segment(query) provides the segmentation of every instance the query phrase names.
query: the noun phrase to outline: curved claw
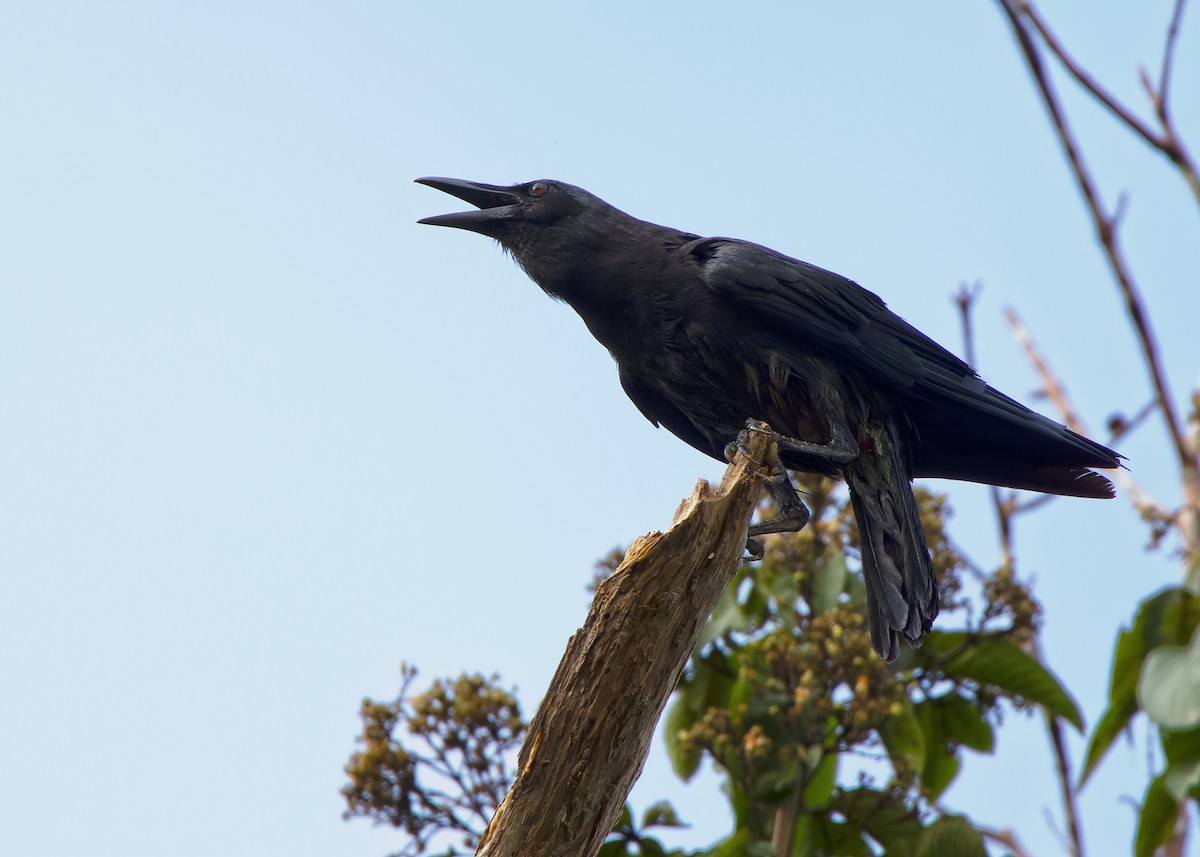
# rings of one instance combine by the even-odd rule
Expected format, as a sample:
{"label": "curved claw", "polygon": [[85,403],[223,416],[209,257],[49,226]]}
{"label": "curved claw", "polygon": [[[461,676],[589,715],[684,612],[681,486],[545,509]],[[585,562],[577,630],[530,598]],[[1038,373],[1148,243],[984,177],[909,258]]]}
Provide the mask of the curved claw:
{"label": "curved claw", "polygon": [[763,544],[756,539],[748,537],[746,543],[745,547],[747,555],[744,559],[750,561],[758,561],[763,559],[765,555],[765,548]]}

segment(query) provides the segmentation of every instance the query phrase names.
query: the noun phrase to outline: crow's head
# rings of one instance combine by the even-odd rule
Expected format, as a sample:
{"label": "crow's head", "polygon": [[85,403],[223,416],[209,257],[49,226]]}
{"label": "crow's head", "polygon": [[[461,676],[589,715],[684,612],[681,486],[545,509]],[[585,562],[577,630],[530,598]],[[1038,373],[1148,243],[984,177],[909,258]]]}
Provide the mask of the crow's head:
{"label": "crow's head", "polygon": [[479,210],[440,215],[421,219],[418,223],[459,228],[479,233],[495,239],[548,294],[571,301],[572,283],[578,283],[580,269],[604,254],[629,243],[629,230],[640,223],[587,191],[564,182],[546,179],[508,186],[498,186],[457,179],[426,177],[415,181],[448,193],[476,206]]}
{"label": "crow's head", "polygon": [[419,183],[443,191],[476,206],[479,210],[440,215],[421,219],[418,223],[453,227],[476,232],[496,239],[510,249],[534,233],[576,217],[601,201],[579,188],[554,180],[539,180],[505,187],[457,179],[427,177],[415,179]]}

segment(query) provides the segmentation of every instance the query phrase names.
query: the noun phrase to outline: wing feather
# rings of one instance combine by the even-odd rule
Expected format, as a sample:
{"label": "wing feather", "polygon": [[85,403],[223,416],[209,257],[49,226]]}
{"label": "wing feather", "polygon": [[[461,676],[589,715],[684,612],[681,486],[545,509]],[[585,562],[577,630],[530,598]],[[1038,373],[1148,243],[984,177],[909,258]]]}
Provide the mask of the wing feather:
{"label": "wing feather", "polygon": [[[1006,448],[1017,448],[1030,465],[1113,468],[1120,466],[1120,455],[1075,433],[988,386],[968,364],[889,310],[882,299],[843,276],[748,242],[719,238],[696,239],[681,249],[698,263],[704,283],[721,299],[752,315],[798,351],[824,353],[848,364],[894,396],[913,406],[906,409],[919,435],[914,459],[916,475],[935,475],[1007,484],[998,476],[1003,467],[977,469],[975,450],[995,444],[1002,465]],[[1085,482],[1084,489],[1090,495],[1096,492],[1093,484]],[[1079,470],[1070,477],[1078,482]]]}

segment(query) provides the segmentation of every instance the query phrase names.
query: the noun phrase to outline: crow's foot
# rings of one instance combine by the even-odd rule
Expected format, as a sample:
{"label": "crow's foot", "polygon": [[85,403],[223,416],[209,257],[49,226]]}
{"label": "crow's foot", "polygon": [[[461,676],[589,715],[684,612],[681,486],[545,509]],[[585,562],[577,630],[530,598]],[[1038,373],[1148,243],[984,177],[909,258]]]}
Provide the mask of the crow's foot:
{"label": "crow's foot", "polygon": [[780,513],[772,518],[749,527],[746,548],[749,560],[761,560],[765,554],[765,546],[754,537],[781,532],[797,532],[803,528],[810,518],[810,512],[801,500],[789,477],[779,454],[781,448],[794,449],[796,444],[809,448],[825,451],[833,448],[815,445],[785,437],[771,430],[767,424],[756,420],[748,420],[746,426],[726,448],[726,457],[731,460],[737,452],[746,452],[749,432],[764,432],[772,435],[764,463],[770,470],[766,485]]}

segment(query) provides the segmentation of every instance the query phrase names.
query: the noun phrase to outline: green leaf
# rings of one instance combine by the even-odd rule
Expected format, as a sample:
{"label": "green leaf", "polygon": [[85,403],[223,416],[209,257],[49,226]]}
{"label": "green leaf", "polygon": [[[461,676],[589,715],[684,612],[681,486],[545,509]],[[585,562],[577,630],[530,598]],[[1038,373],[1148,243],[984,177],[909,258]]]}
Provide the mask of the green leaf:
{"label": "green leaf", "polygon": [[957,754],[944,750],[938,750],[927,755],[925,767],[921,774],[921,782],[927,792],[928,799],[937,800],[945,791],[956,777],[961,767],[961,761]]}
{"label": "green leaf", "polygon": [[[812,778],[814,770],[819,772],[822,763],[823,755],[820,747],[806,748],[794,744],[790,746],[793,752],[779,755],[777,767],[773,766],[756,777],[753,788],[754,794],[760,804],[777,804],[794,795],[797,789]],[[779,732],[777,727],[774,731],[777,736]]]}
{"label": "green leaf", "polygon": [[878,730],[879,735],[893,762],[905,765],[914,772],[918,773],[923,770],[926,756],[925,738],[922,727],[909,700],[904,699],[900,713],[885,720]]}
{"label": "green leaf", "polygon": [[1200,784],[1200,761],[1193,761],[1169,766],[1163,776],[1164,784],[1169,793],[1176,802],[1184,801],[1191,790]]}
{"label": "green leaf", "polygon": [[1178,802],[1170,795],[1163,776],[1154,779],[1148,787],[1139,816],[1139,822],[1135,840],[1135,857],[1152,857],[1157,849],[1171,838],[1178,813]]}
{"label": "green leaf", "polygon": [[685,747],[681,739],[681,734],[693,725],[697,719],[689,709],[689,699],[681,692],[670,706],[664,724],[664,738],[667,750],[674,772],[685,782],[689,781],[698,769],[702,758],[702,753],[698,748]]}
{"label": "green leaf", "polygon": [[767,693],[763,691],[759,695],[748,698],[745,703],[746,707],[744,725],[759,724],[768,736],[776,739],[780,734],[780,720],[781,712],[786,712],[792,701],[793,697],[787,694],[773,693]]}
{"label": "green leaf", "polygon": [[722,595],[701,632],[696,649],[701,649],[732,631],[745,631],[749,626],[749,620],[737,598],[737,592],[746,576],[746,571],[743,569],[738,571],[733,580]]}
{"label": "green leaf", "polygon": [[686,782],[694,775],[702,759],[701,750],[686,749],[681,745],[680,732],[689,729],[713,707],[727,707],[736,672],[736,668],[729,655],[715,648],[711,648],[702,655],[693,655],[691,676],[677,686],[674,700],[669,707],[664,725],[664,739],[674,772]]}
{"label": "green leaf", "polygon": [[1076,704],[1056,677],[1044,666],[1017,647],[1005,637],[990,635],[968,637],[964,632],[933,632],[926,638],[933,651],[944,655],[938,667],[949,676],[971,679],[999,689],[1013,696],[1042,705],[1048,711],[1065,719],[1082,732],[1083,728],[1082,717]]}
{"label": "green leaf", "polygon": [[629,857],[629,853],[627,848],[626,843],[623,839],[616,839],[605,842],[601,847],[597,853],[597,857]]}
{"label": "green leaf", "polygon": [[929,800],[936,800],[957,774],[959,766],[956,754],[950,748],[950,743],[942,728],[941,717],[932,700],[926,700],[913,706],[915,716],[922,730],[925,751],[924,763],[918,773]]}
{"label": "green leaf", "polygon": [[1182,645],[1190,638],[1200,618],[1200,598],[1182,587],[1170,587],[1142,602],[1131,626],[1118,634],[1114,654],[1110,685],[1109,705],[1097,725],[1090,741],[1080,779],[1081,788],[1139,709],[1137,690],[1144,660],[1152,650],[1165,645]]}
{"label": "green leaf", "polygon": [[1166,729],[1189,729],[1200,724],[1200,633],[1196,633],[1187,646],[1162,646],[1150,652],[1143,663],[1137,686],[1137,700],[1140,707],[1156,724]]}
{"label": "green leaf", "polygon": [[941,731],[946,737],[962,745],[983,753],[993,753],[995,745],[995,734],[992,724],[988,722],[978,704],[974,701],[954,693],[950,693],[928,701],[940,718]]}
{"label": "green leaf", "polygon": [[722,789],[729,801],[735,822],[734,826],[735,830],[749,829],[752,818],[755,811],[755,806],[746,791],[733,776],[725,777]]}
{"label": "green leaf", "polygon": [[741,613],[745,620],[745,628],[735,628],[732,630],[745,630],[756,625],[760,625],[764,623],[770,618],[769,607],[771,603],[770,593],[755,574],[752,578],[752,584],[746,590],[744,599],[741,603]]}
{"label": "green leaf", "polygon": [[835,791],[838,766],[840,755],[836,753],[825,754],[810,777],[803,794],[803,803],[806,808],[812,810],[818,810],[824,808],[831,800]]}
{"label": "green leaf", "polygon": [[846,585],[846,593],[851,604],[862,604],[866,602],[867,594],[865,579],[862,574],[849,575]]}
{"label": "green leaf", "polygon": [[1200,761],[1200,727],[1184,731],[1171,731],[1161,733],[1162,744],[1167,761],[1172,764]]}
{"label": "green leaf", "polygon": [[1123,732],[1138,709],[1135,695],[1113,704],[1105,711],[1097,725],[1090,740],[1083,769],[1080,776],[1079,789],[1083,786],[1118,736]]}
{"label": "green leaf", "polygon": [[956,815],[946,815],[939,819],[919,836],[915,857],[988,857],[981,833],[973,827],[965,817]]}
{"label": "green leaf", "polygon": [[921,727],[924,741],[924,766],[920,769],[921,781],[929,800],[936,800],[952,782],[961,768],[958,745],[967,746],[982,752],[991,752],[994,746],[994,732],[976,703],[955,693],[949,693],[942,696],[927,699],[913,706],[916,718]]}
{"label": "green leaf", "polygon": [[773,600],[777,602],[781,609],[792,609],[799,597],[799,580],[795,567],[789,563],[773,563],[760,567],[756,580],[760,582]]}
{"label": "green leaf", "polygon": [[872,857],[873,851],[861,832],[861,825],[851,825],[834,821],[827,812],[814,815],[802,814],[798,817],[792,857],[807,857],[819,855],[836,855],[840,857]]}
{"label": "green leaf", "polygon": [[648,837],[639,837],[638,844],[639,857],[665,857],[665,852],[663,846],[657,839]]}
{"label": "green leaf", "polygon": [[841,595],[845,588],[847,572],[844,554],[839,553],[825,561],[814,575],[812,582],[812,612],[817,615],[822,614],[837,606]]}
{"label": "green leaf", "polygon": [[754,676],[740,675],[731,686],[727,707],[735,720],[743,716],[755,700],[758,687]]}
{"label": "green leaf", "polygon": [[670,802],[664,800],[655,803],[645,809],[642,818],[642,828],[644,829],[652,826],[678,828],[688,827],[679,818],[675,810]]}
{"label": "green leaf", "polygon": [[738,670],[735,660],[727,654],[714,648],[696,660],[694,680],[703,679],[702,693],[698,693],[692,704],[692,711],[700,717],[713,707],[727,707],[730,693]]}
{"label": "green leaf", "polygon": [[923,828],[917,812],[906,804],[900,797],[868,787],[861,787],[840,792],[831,802],[827,812],[841,814],[846,820],[847,825],[857,830],[864,830],[886,848],[890,848],[892,843],[919,835]]}
{"label": "green leaf", "polygon": [[707,853],[705,857],[744,857],[748,853],[753,840],[748,827],[739,827],[734,834],[716,845]]}

